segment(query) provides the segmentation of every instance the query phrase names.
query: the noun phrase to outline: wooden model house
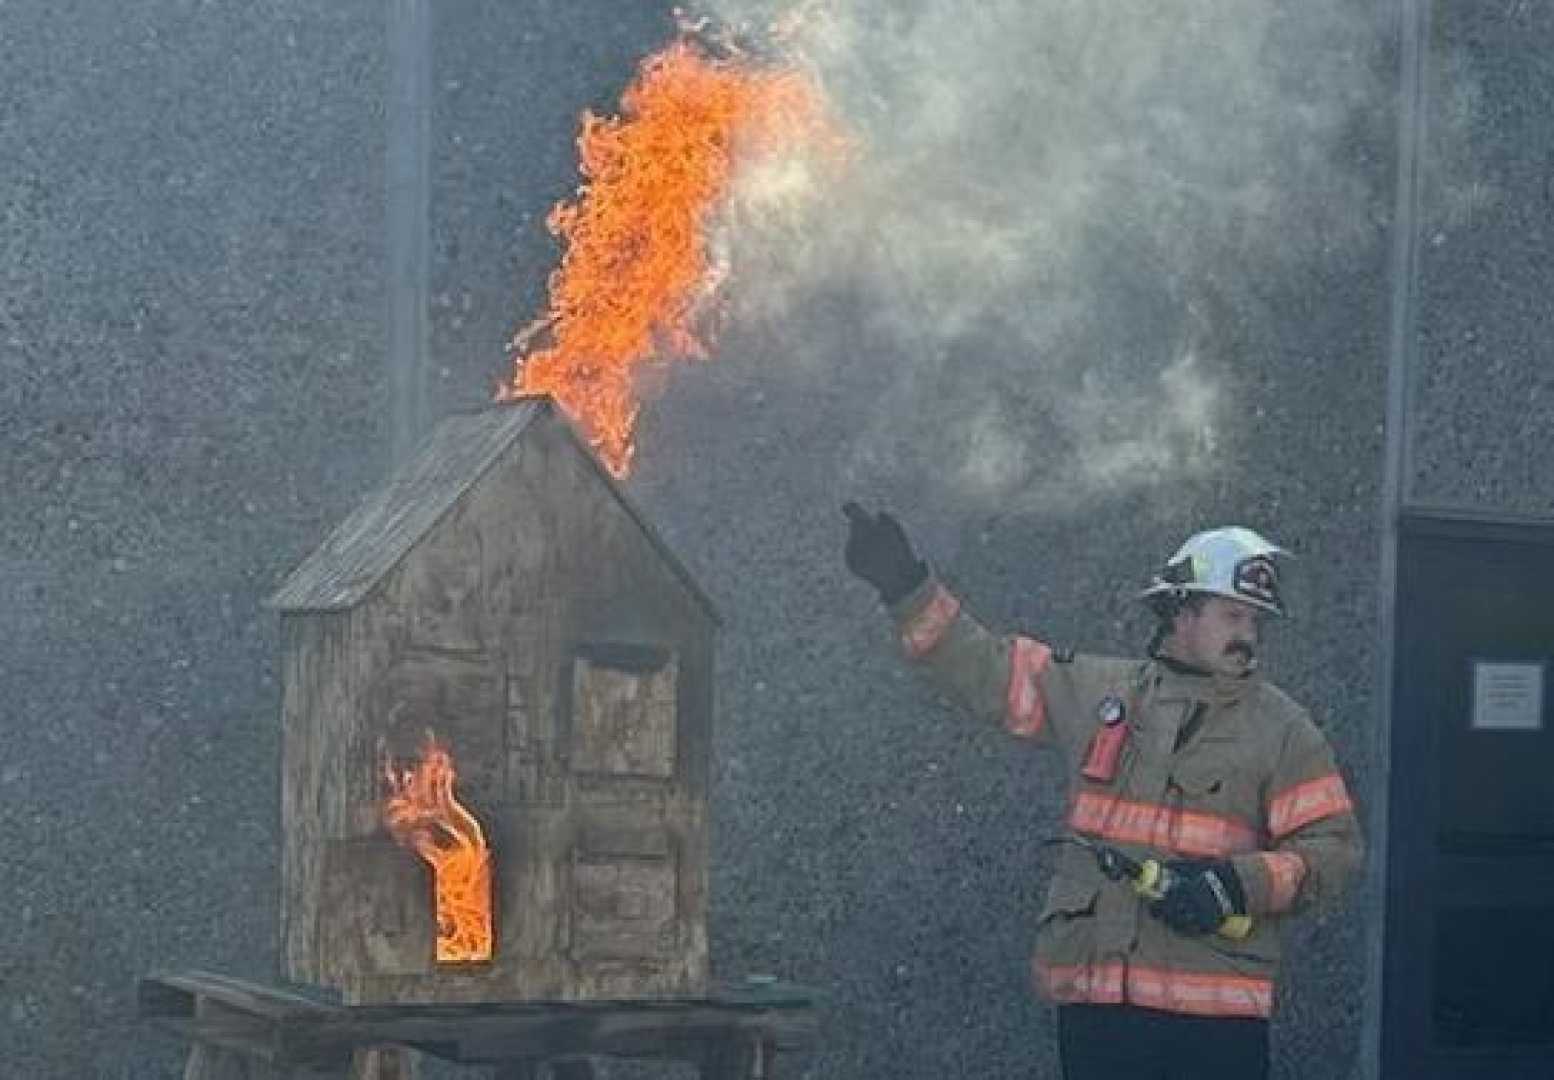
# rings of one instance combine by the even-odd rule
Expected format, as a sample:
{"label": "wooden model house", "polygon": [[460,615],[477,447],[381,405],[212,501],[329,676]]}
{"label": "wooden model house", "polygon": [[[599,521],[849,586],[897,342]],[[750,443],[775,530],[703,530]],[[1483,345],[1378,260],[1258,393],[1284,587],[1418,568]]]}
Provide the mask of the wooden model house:
{"label": "wooden model house", "polygon": [[[292,575],[270,601],[281,612],[283,649],[282,956],[288,979],[342,989],[348,1002],[485,1001],[645,997],[703,992],[707,982],[707,796],[716,616],[707,600],[547,398],[533,398],[453,416]],[[429,730],[453,757],[457,800],[479,824],[489,848],[490,956],[477,961],[439,961],[435,870],[385,829],[386,763],[415,761]]]}

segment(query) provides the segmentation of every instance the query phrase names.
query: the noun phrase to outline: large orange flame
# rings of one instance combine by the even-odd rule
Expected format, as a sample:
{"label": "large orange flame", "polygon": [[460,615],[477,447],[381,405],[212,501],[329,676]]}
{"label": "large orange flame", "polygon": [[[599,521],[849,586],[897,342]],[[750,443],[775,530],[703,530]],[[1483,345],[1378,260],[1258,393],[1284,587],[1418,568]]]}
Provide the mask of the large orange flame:
{"label": "large orange flame", "polygon": [[[583,184],[576,202],[558,204],[547,221],[566,249],[549,282],[549,310],[512,340],[515,375],[497,392],[500,400],[528,393],[551,393],[582,427],[606,466],[617,476],[627,473],[634,453],[633,432],[640,407],[635,386],[637,369],[654,357],[696,358],[706,354],[695,318],[717,287],[720,272],[709,256],[708,231],[741,162],[764,159],[780,149],[838,145],[815,84],[797,69],[758,63],[747,55],[727,48],[715,56],[690,31],[646,60],[622,99],[622,117],[607,119],[585,112],[579,142]],[[547,346],[525,354],[531,342],[548,330]]]}
{"label": "large orange flame", "polygon": [[440,963],[472,963],[490,960],[493,949],[490,853],[480,824],[454,796],[456,772],[451,754],[429,731],[419,764],[400,770],[386,759],[384,765],[389,791],[382,808],[383,822],[397,841],[420,855],[433,868],[437,927],[436,960]]}

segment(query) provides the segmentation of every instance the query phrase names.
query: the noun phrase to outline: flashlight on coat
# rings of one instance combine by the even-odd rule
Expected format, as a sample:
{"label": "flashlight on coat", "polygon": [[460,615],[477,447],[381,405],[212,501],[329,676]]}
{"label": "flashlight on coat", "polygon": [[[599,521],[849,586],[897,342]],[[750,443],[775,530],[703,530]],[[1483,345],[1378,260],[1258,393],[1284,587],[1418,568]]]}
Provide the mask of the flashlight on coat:
{"label": "flashlight on coat", "polygon": [[[1110,845],[1102,844],[1083,836],[1068,836],[1058,838],[1048,843],[1072,843],[1092,851],[1103,874],[1112,881],[1129,881],[1137,895],[1148,900],[1161,900],[1174,884],[1172,871],[1157,859],[1136,860]],[[1223,920],[1215,931],[1218,935],[1234,940],[1242,940],[1252,932],[1252,919],[1246,915],[1232,915]]]}

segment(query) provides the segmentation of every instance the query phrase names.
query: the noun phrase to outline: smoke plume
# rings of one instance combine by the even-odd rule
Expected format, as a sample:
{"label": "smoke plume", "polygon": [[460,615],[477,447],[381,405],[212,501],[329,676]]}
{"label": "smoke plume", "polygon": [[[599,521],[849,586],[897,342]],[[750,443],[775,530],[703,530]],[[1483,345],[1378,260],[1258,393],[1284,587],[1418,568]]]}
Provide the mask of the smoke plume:
{"label": "smoke plume", "polygon": [[793,7],[759,0],[707,0],[702,10],[735,28],[782,24],[792,53],[812,72],[854,140],[854,156],[839,179],[818,163],[789,159],[748,171],[719,239],[731,269],[730,334],[740,343],[793,361],[781,369],[815,393],[836,382],[870,402],[867,414],[846,421],[853,435],[842,470],[853,485],[943,482],[950,493],[1008,508],[1035,499],[1046,509],[1213,467],[1221,429],[1233,420],[1233,373],[1258,358],[1240,354],[1268,284],[1373,241],[1379,225],[1365,175],[1346,158],[1380,101],[1373,15],[1346,0],[1090,0],[836,0]]}

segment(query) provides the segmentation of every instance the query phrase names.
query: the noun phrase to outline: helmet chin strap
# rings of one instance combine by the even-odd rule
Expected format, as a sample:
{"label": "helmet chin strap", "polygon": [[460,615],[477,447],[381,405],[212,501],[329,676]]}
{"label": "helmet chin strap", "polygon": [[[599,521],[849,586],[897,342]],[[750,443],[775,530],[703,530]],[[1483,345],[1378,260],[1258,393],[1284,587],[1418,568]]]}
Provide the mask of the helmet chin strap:
{"label": "helmet chin strap", "polygon": [[1167,624],[1162,623],[1156,630],[1147,651],[1147,655],[1182,673],[1209,675],[1214,674],[1210,670],[1183,658],[1173,649],[1167,647],[1171,636],[1171,630]]}

